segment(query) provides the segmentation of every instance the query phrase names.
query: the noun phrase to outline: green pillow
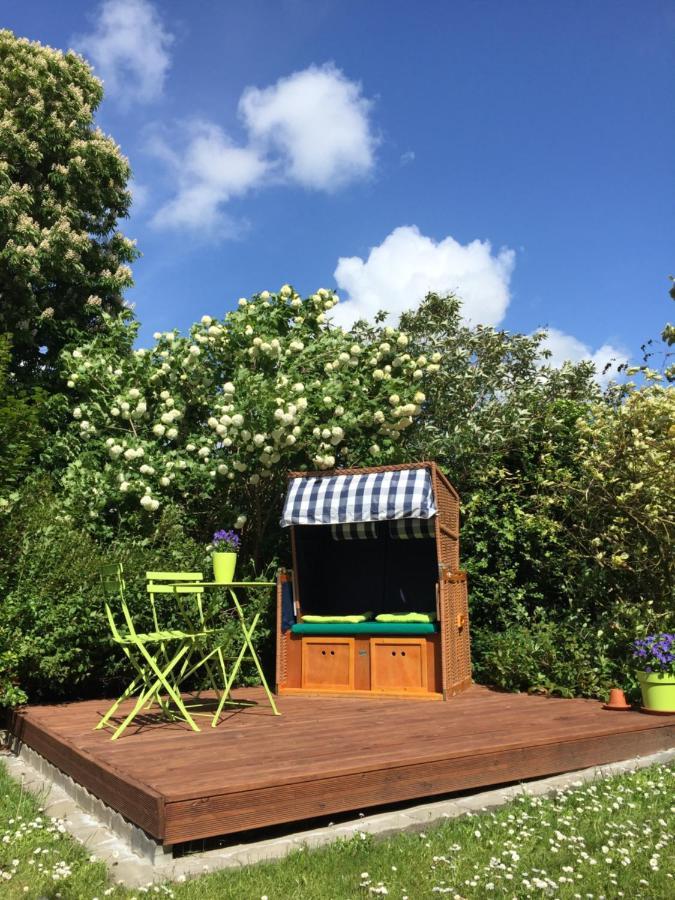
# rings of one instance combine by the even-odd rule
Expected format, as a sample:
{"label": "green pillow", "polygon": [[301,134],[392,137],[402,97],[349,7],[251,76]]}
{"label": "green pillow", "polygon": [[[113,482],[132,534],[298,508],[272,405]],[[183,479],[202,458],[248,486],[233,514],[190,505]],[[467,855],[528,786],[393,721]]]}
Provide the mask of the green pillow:
{"label": "green pillow", "polygon": [[430,623],[436,620],[436,613],[420,613],[412,612],[405,614],[380,614],[375,617],[375,621],[389,623]]}
{"label": "green pillow", "polygon": [[340,616],[338,615],[327,616],[313,615],[302,615],[302,621],[306,623],[337,623],[358,624],[372,618],[372,612],[368,612],[363,614],[357,614]]}

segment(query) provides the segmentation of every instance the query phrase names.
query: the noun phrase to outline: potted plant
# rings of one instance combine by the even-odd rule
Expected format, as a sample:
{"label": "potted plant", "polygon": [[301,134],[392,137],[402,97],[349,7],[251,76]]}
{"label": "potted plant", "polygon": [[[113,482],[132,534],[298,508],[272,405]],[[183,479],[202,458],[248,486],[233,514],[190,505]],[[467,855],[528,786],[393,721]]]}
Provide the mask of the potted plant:
{"label": "potted plant", "polygon": [[231,583],[234,579],[237,557],[241,542],[240,536],[233,530],[219,530],[214,533],[212,541],[212,557],[214,580],[219,583]]}
{"label": "potted plant", "polygon": [[656,713],[675,713],[675,633],[659,633],[635,640],[633,647],[633,656],[640,661],[642,668],[636,673],[642,690],[643,710]]}

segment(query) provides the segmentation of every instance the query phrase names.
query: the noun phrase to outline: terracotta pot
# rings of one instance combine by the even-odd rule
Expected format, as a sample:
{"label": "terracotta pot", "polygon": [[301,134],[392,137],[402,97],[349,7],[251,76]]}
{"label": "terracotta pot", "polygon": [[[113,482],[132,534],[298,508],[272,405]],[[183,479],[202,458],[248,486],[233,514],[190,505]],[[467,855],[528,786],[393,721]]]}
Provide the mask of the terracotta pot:
{"label": "terracotta pot", "polygon": [[604,708],[614,710],[624,710],[631,709],[631,705],[627,701],[623,689],[617,688],[611,688],[608,702],[604,704]]}

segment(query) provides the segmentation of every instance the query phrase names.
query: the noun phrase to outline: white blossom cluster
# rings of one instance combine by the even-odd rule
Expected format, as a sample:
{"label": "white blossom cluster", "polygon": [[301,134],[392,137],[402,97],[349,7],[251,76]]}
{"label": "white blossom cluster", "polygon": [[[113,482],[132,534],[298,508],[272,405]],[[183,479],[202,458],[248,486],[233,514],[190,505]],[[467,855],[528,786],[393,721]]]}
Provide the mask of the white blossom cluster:
{"label": "white blossom cluster", "polygon": [[[277,484],[289,469],[310,468],[328,469],[341,464],[374,464],[397,460],[397,442],[420,414],[426,398],[421,386],[440,370],[440,353],[428,357],[408,353],[409,336],[390,326],[349,333],[331,324],[327,317],[339,298],[324,288],[304,299],[286,284],[276,294],[267,291],[239,301],[236,309],[217,320],[205,314],[185,338],[174,331],[154,333],[154,347],[131,350],[136,324],[105,316],[108,333],[64,354],[64,378],[73,395],[71,438],[102,450],[100,467],[70,472],[65,480],[87,505],[92,518],[113,507],[136,503],[145,513],[157,512],[169,498],[208,498],[220,493],[231,498],[242,523],[253,493],[267,482]],[[129,350],[120,354],[118,345],[126,340]]]}

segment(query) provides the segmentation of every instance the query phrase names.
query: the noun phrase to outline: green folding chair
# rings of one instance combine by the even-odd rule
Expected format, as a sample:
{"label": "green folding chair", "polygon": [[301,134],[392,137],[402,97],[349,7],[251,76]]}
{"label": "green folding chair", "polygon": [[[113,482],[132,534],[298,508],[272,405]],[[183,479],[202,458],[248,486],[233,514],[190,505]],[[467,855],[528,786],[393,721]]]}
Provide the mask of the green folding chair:
{"label": "green folding chair", "polygon": [[[121,647],[136,675],[120,696],[103,715],[95,729],[105,728],[122,702],[136,695],[136,703],[112,735],[111,740],[117,740],[143,708],[152,706],[155,701],[166,715],[175,715],[171,707],[172,702],[180,715],[195,732],[200,730],[184,703],[177,686],[176,675],[181,672],[181,664],[194,651],[195,644],[207,637],[204,632],[191,633],[180,630],[163,630],[159,628],[158,619],[154,618],[155,631],[147,633],[137,632],[125,598],[125,588],[122,565],[118,563],[102,567],[100,574],[104,595],[105,610],[113,641]],[[119,628],[112,607],[117,606],[122,615],[124,625]],[[161,695],[163,691],[169,700]]]}
{"label": "green folding chair", "polygon": [[[209,626],[207,612],[204,607],[204,589],[198,582],[204,581],[202,572],[193,572],[147,571],[146,576],[146,587],[149,597],[155,628],[159,631],[158,605],[160,596],[170,594],[176,603],[177,610],[186,628],[190,629],[198,624],[198,630],[194,646],[182,661],[181,665],[174,678],[174,684],[178,687],[200,668],[204,667],[209,687],[218,694],[227,680],[225,662],[219,641],[206,655],[201,656],[196,663],[191,666],[192,650],[203,647],[210,636],[218,635],[220,631]],[[220,683],[213,667],[217,662],[221,678]],[[164,658],[168,660],[168,649],[163,647]],[[201,690],[195,691],[195,698],[199,701]]]}

